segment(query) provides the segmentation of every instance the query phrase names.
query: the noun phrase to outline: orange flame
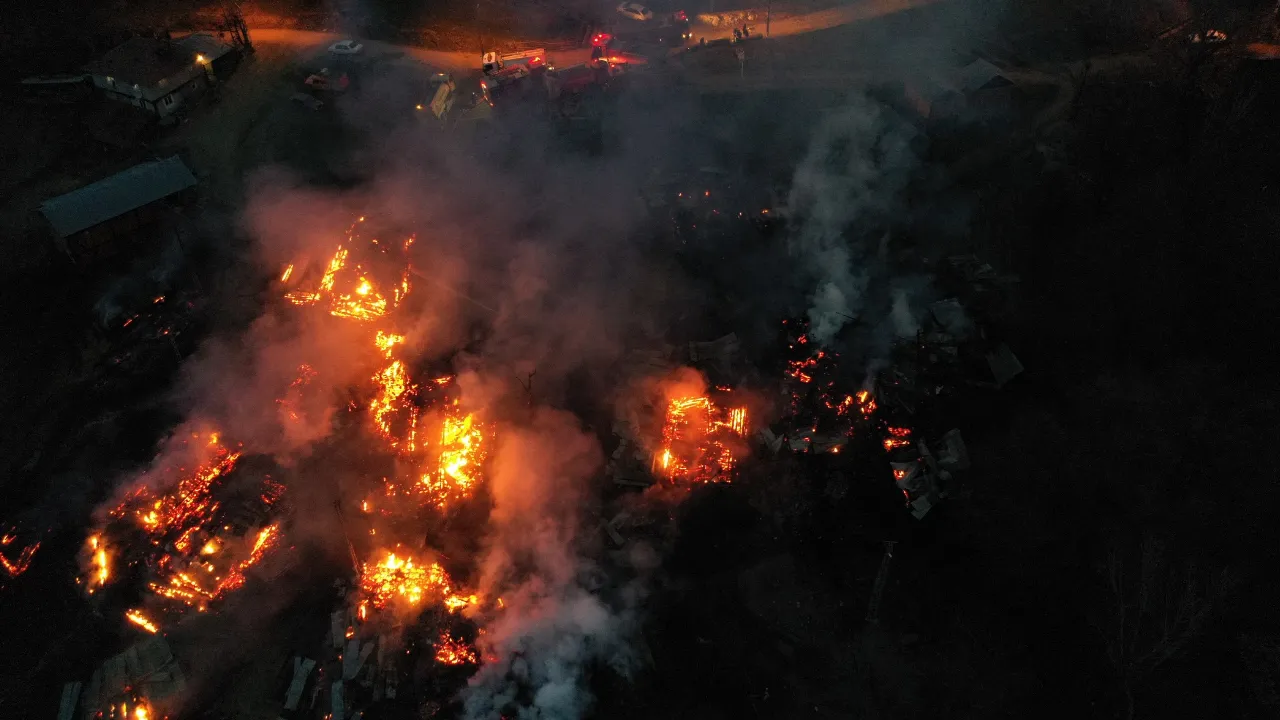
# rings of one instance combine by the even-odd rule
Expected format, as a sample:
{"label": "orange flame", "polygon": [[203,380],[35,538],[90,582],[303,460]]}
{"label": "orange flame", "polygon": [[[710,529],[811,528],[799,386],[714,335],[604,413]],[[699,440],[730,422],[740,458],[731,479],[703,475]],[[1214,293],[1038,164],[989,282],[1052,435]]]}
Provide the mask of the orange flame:
{"label": "orange flame", "polygon": [[890,435],[883,440],[883,447],[887,451],[897,448],[911,446],[911,441],[909,438],[911,434],[910,428],[890,427],[886,430]]}
{"label": "orange flame", "polygon": [[476,596],[461,596],[453,592],[451,579],[439,563],[420,563],[409,557],[405,557],[395,552],[388,552],[385,558],[376,565],[365,565],[360,576],[360,587],[374,607],[383,608],[394,601],[414,608],[424,602],[441,602],[451,613],[477,601]]}
{"label": "orange flame", "polygon": [[89,544],[91,556],[92,570],[89,579],[89,587],[88,592],[91,594],[106,584],[111,576],[108,557],[105,546],[99,535],[94,535],[89,538]]}
{"label": "orange flame", "polygon": [[436,651],[435,659],[439,662],[446,665],[476,664],[477,660],[476,651],[464,642],[454,638],[445,630],[435,645]]}
{"label": "orange flame", "polygon": [[669,402],[662,433],[663,447],[655,455],[655,469],[669,481],[710,482],[726,481],[737,461],[727,442],[734,436],[746,436],[746,408],[721,409],[707,396],[674,398]]}
{"label": "orange flame", "polygon": [[[351,260],[351,248],[363,242],[356,233],[362,218],[348,230],[346,241],[338,246],[328,262],[318,283],[311,287],[290,291],[283,296],[294,305],[307,306],[326,303],[331,315],[364,321],[381,318],[403,301],[410,289],[408,267],[403,268],[398,282],[391,285],[389,297],[363,265]],[[282,275],[282,283],[290,278],[296,265],[291,263]],[[368,246],[379,247],[378,239],[368,240]],[[411,237],[403,243],[406,251],[412,243]]]}
{"label": "orange flame", "polygon": [[[39,541],[22,548],[15,559],[10,559],[5,551],[0,551],[0,566],[10,578],[14,578],[25,572],[29,567],[37,550],[41,547]],[[15,542],[18,537],[12,532],[8,532],[0,538],[0,548],[7,547]]]}
{"label": "orange flame", "polygon": [[127,620],[133,624],[149,633],[154,634],[158,633],[159,628],[140,611],[135,609],[129,609],[125,615]]}

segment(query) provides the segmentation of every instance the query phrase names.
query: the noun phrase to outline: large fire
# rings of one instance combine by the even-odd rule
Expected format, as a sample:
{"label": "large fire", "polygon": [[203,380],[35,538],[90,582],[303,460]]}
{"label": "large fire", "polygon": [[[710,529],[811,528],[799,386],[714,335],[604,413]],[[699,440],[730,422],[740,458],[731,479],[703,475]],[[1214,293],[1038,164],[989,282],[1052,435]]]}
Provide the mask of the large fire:
{"label": "large fire", "polygon": [[[365,218],[361,218],[348,229],[346,241],[338,245],[317,279],[307,276],[305,267],[296,262],[289,265],[281,272],[280,281],[287,284],[296,279],[296,288],[285,293],[285,299],[296,305],[305,306],[319,305],[325,307],[333,316],[364,321],[381,319],[403,301],[410,291],[409,270],[406,264],[397,278],[383,282],[378,281],[378,255],[386,254],[386,248],[376,237],[366,240],[358,232]],[[414,238],[410,236],[402,241],[402,248],[406,250],[412,245]],[[356,249],[358,258],[352,258],[352,249]]]}
{"label": "large fire", "polygon": [[412,380],[405,362],[393,358],[396,347],[404,344],[405,336],[378,331],[374,344],[388,363],[373,376],[374,394],[369,406],[373,429],[400,456],[412,460],[419,469],[412,485],[430,503],[442,509],[454,502],[471,496],[481,479],[480,471],[484,456],[484,429],[474,414],[461,412],[453,376],[438,377],[419,383]]}
{"label": "large fire", "polygon": [[745,436],[747,431],[745,407],[721,408],[708,396],[691,396],[671,399],[668,404],[662,431],[662,446],[654,455],[654,469],[657,474],[672,483],[703,483],[728,481],[736,462],[735,447],[741,443],[735,441]]}
{"label": "large fire", "polygon": [[159,628],[139,610],[131,609],[126,612],[126,619],[133,624],[149,633],[154,634],[158,632]]}
{"label": "large fire", "polygon": [[[187,446],[201,458],[195,468],[180,471],[176,481],[156,480],[156,487],[141,481],[110,514],[112,521],[88,538],[84,584],[91,595],[113,582],[112,557],[126,551],[130,534],[141,531],[150,542],[140,549],[143,562],[151,576],[147,588],[158,598],[203,612],[211,603],[243,585],[246,571],[264,557],[278,538],[280,526],[272,523],[245,537],[229,523],[218,495],[243,454],[226,446],[217,432],[194,436]],[[284,487],[265,477],[252,503],[262,512],[269,511],[280,499]],[[132,611],[125,618],[146,630],[156,626],[153,621],[139,622],[140,611]]]}
{"label": "large fire", "polygon": [[371,565],[366,563],[362,569],[359,586],[368,601],[376,608],[384,608],[396,604],[418,607],[424,604],[441,603],[450,613],[477,602],[476,596],[454,593],[453,582],[439,563],[416,561],[412,558],[393,551],[388,553],[380,562]]}
{"label": "large fire", "polygon": [[224,544],[212,539],[205,543],[196,558],[166,556],[167,560],[162,559],[163,566],[173,571],[168,576],[167,583],[152,582],[149,587],[160,597],[177,601],[201,611],[206,610],[209,603],[244,585],[246,571],[260,560],[278,539],[279,525],[269,525],[258,532],[238,562],[233,560],[223,568],[219,568],[210,556],[223,552]]}

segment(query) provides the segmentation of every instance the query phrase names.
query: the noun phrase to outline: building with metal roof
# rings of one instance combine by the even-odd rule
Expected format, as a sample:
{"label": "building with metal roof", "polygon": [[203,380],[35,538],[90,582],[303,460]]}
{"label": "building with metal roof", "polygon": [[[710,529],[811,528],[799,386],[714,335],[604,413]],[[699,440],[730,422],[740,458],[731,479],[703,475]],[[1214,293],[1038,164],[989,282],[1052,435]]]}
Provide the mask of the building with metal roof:
{"label": "building with metal roof", "polygon": [[69,193],[45,201],[39,208],[55,231],[62,249],[77,260],[86,255],[97,254],[121,230],[133,231],[148,220],[148,210],[158,202],[194,187],[198,181],[179,157],[172,157],[140,164]]}

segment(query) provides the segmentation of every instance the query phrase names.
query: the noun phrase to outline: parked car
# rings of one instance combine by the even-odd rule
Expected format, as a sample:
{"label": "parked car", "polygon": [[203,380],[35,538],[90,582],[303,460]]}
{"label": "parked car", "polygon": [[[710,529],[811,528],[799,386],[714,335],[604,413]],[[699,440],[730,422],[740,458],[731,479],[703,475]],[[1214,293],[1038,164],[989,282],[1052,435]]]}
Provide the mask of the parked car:
{"label": "parked car", "polygon": [[643,22],[648,21],[653,19],[653,12],[646,7],[637,3],[629,2],[623,2],[617,6],[616,11],[621,15],[629,19]]}
{"label": "parked car", "polygon": [[323,106],[323,102],[312,96],[304,93],[294,93],[290,99],[294,102],[304,107],[313,111],[317,111]]}
{"label": "parked car", "polygon": [[350,84],[349,76],[344,72],[334,78],[327,67],[320,70],[320,71],[309,76],[305,79],[304,84],[315,90],[322,91],[329,91],[337,93],[345,92],[348,88]]}
{"label": "parked car", "polygon": [[328,47],[328,52],[341,55],[353,55],[362,52],[364,45],[353,40],[344,40],[333,44]]}

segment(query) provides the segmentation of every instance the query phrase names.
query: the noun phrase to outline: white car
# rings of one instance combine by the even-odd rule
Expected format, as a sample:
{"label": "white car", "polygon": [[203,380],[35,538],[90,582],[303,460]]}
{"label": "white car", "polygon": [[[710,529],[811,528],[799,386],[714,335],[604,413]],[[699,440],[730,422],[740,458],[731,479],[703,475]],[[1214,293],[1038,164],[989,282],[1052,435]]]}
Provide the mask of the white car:
{"label": "white car", "polygon": [[648,21],[653,19],[653,12],[644,6],[637,3],[627,2],[623,2],[617,6],[616,11],[621,15],[630,19],[638,21]]}
{"label": "white car", "polygon": [[363,45],[352,40],[344,40],[333,44],[328,47],[328,52],[341,55],[352,55],[360,53],[363,49]]}

